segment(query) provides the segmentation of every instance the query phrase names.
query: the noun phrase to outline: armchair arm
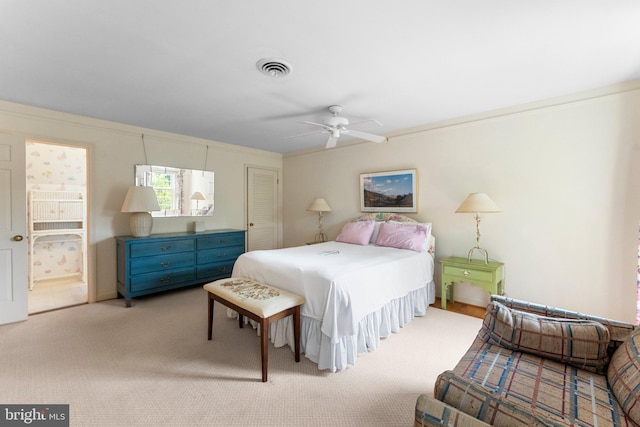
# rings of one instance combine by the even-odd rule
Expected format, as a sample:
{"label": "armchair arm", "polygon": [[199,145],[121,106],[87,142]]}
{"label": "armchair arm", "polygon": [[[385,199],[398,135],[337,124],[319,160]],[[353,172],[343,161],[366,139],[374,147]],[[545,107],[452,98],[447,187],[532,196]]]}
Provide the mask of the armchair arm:
{"label": "armchair arm", "polygon": [[433,426],[434,427],[484,427],[489,425],[482,421],[472,417],[465,413],[432,397],[422,394],[417,399],[415,410],[415,427]]}

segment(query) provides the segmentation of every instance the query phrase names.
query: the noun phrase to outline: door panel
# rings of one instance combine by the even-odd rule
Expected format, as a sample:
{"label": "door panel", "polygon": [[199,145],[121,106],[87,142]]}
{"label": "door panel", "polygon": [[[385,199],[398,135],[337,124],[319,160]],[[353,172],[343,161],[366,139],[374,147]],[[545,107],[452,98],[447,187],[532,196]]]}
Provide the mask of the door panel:
{"label": "door panel", "polygon": [[28,317],[27,292],[27,246],[26,237],[27,233],[26,214],[26,187],[25,142],[23,138],[9,135],[0,135],[0,324],[4,324],[24,320]]}
{"label": "door panel", "polygon": [[278,248],[278,226],[279,222],[278,213],[278,171],[274,170],[251,167],[247,169],[248,186],[247,190],[248,200],[247,210],[248,214],[247,251]]}

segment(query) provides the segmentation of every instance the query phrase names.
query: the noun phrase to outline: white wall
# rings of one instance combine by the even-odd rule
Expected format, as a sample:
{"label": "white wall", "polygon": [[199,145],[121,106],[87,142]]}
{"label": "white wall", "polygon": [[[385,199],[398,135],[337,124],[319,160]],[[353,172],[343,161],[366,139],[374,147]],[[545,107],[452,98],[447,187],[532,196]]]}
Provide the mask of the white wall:
{"label": "white wall", "polygon": [[[487,192],[502,209],[504,213],[483,215],[481,246],[487,249],[491,258],[505,262],[507,296],[628,321],[635,322],[638,227],[640,216],[640,179],[637,171],[640,158],[640,82],[634,82],[618,92],[582,100],[566,99],[553,105],[524,107],[455,121],[403,136],[392,137],[388,143],[342,145],[335,149],[286,155],[284,161],[284,246],[301,244],[312,239],[317,227],[317,214],[304,210],[315,197],[324,197],[333,209],[323,220],[330,239],[335,239],[345,221],[359,215],[359,173],[418,168],[419,213],[409,216],[433,223],[433,232],[437,236],[436,259],[452,255],[465,256],[475,242],[475,222],[472,214],[454,214],[455,210],[469,192]],[[456,299],[477,305],[485,305],[489,298],[481,289],[456,284]]]}
{"label": "white wall", "polygon": [[[279,154],[110,122],[0,101],[0,132],[19,135],[27,139],[87,147],[89,156],[89,185],[88,189],[90,246],[89,277],[95,300],[110,299],[116,297],[116,253],[114,236],[130,234],[128,221],[129,215],[119,212],[128,187],[134,184],[134,164],[162,165],[194,169],[203,169],[210,170],[215,172],[215,211],[213,217],[197,217],[205,223],[206,229],[224,228],[245,229],[245,165],[282,169],[282,156]],[[194,217],[177,218],[155,218],[152,233],[187,231]],[[142,143],[142,133],[145,141],[146,151]]]}

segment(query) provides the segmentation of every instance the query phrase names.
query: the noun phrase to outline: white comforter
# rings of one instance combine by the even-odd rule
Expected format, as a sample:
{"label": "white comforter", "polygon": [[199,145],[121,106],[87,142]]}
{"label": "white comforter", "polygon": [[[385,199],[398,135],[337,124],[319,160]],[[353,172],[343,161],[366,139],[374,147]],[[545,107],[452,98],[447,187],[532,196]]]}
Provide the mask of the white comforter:
{"label": "white comforter", "polygon": [[251,251],[240,256],[234,266],[232,277],[247,277],[304,296],[307,302],[302,306],[302,316],[321,321],[321,333],[327,336],[332,344],[336,344],[342,337],[357,335],[358,323],[369,314],[384,307],[391,301],[403,297],[420,288],[424,288],[433,281],[434,261],[430,254],[406,250],[374,246],[364,246],[335,242],[326,242],[319,244],[272,250]]}

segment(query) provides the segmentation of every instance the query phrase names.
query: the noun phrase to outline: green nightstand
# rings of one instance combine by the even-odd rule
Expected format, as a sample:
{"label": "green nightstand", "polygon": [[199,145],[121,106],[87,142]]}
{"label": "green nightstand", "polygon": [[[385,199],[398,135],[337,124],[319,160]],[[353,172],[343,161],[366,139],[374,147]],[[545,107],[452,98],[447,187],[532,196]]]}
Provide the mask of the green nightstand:
{"label": "green nightstand", "polygon": [[442,280],[441,287],[441,305],[442,309],[446,309],[447,299],[447,288],[450,288],[450,302],[454,303],[454,289],[453,285],[455,282],[466,283],[476,286],[481,287],[491,294],[503,295],[503,271],[504,264],[500,262],[491,261],[486,265],[483,260],[473,260],[469,261],[467,258],[455,257],[448,257],[440,261],[442,268],[441,276]]}

